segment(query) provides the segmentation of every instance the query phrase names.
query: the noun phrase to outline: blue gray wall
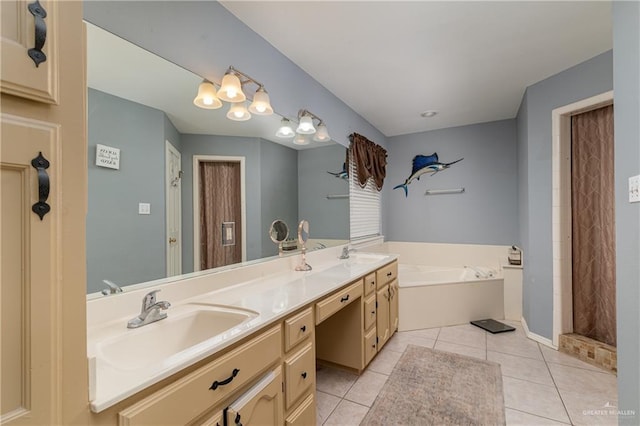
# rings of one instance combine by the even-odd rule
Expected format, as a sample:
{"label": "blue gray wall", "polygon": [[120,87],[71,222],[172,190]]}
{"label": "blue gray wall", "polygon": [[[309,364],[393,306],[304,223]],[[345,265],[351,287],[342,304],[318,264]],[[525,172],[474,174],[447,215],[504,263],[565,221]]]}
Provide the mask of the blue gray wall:
{"label": "blue gray wall", "polygon": [[525,221],[520,223],[520,242],[524,251],[524,261],[526,266],[524,270],[523,295],[524,300],[523,315],[530,330],[535,333],[548,338],[552,338],[553,308],[552,267],[552,165],[552,110],[559,107],[611,90],[613,86],[612,51],[608,51],[591,59],[537,83],[527,88],[525,99],[517,119],[519,125],[526,127],[519,132],[521,139],[518,143],[519,163],[526,166],[519,170],[520,189],[525,193],[520,195],[520,217]]}
{"label": "blue gray wall", "polygon": [[261,180],[257,183],[261,189],[261,225],[260,229],[262,244],[261,257],[273,256],[278,254],[278,245],[272,242],[268,235],[268,231],[272,222],[277,219],[283,220],[289,226],[290,236],[295,236],[298,219],[298,154],[296,150],[264,140],[262,140],[260,154]]}
{"label": "blue gray wall", "polygon": [[326,172],[337,172],[341,171],[346,158],[346,148],[340,145],[333,145],[324,147],[302,150],[298,152],[299,189],[298,198],[299,220],[306,219],[310,224],[310,239],[332,239],[349,240],[349,199],[327,199],[327,195],[349,194],[348,180],[337,178]]}
{"label": "blue gray wall", "polygon": [[85,1],[84,6],[85,19],[197,74],[219,83],[228,66],[232,65],[263,83],[269,92],[274,109],[282,115],[295,119],[299,109],[306,108],[323,118],[334,140],[343,145],[348,146],[348,135],[357,132],[384,146],[386,142],[384,135],[238,19],[216,1]]}
{"label": "blue gray wall", "polygon": [[618,361],[618,410],[634,410],[635,416],[619,415],[620,424],[635,425],[640,423],[640,263],[640,204],[629,204],[628,199],[628,177],[640,174],[640,3],[616,1],[613,4],[613,25],[614,31],[613,70],[615,137],[616,250]]}
{"label": "blue gray wall", "polygon": [[[98,91],[89,88],[88,95],[88,202],[87,227],[87,292],[95,292],[103,288],[102,279],[108,279],[122,285],[137,283],[164,277],[166,273],[165,236],[165,191],[164,187],[165,159],[165,130],[177,133],[170,123],[165,123],[166,116],[163,112]],[[96,143],[121,149],[120,170],[115,170],[95,166]],[[138,215],[139,202],[151,203],[151,215]]]}
{"label": "blue gray wall", "polygon": [[[516,122],[512,119],[398,136],[389,138],[387,174],[383,191],[385,197],[383,215],[387,240],[445,243],[494,244],[503,245],[515,243],[518,235]],[[409,184],[407,198],[401,188],[393,190],[394,186],[403,183],[411,173],[413,156],[420,154],[428,155],[438,152],[440,161],[446,163],[461,158],[465,159],[449,168],[432,176],[427,174]],[[465,187],[465,193],[457,194],[424,196],[425,189],[448,189]]]}

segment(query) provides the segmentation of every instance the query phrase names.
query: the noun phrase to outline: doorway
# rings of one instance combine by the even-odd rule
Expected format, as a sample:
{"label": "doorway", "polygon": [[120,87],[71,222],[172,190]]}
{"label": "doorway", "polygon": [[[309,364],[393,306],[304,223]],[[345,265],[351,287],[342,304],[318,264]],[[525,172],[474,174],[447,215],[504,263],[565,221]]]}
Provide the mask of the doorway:
{"label": "doorway", "polygon": [[573,117],[579,114],[605,107],[613,104],[613,90],[554,110],[552,114],[553,139],[552,144],[552,211],[553,255],[553,346],[559,347],[560,335],[574,332],[574,317],[573,282],[574,278],[573,267],[573,231],[574,221],[572,217],[572,132],[571,122]]}
{"label": "doorway", "polygon": [[165,174],[166,184],[166,259],[167,277],[169,277],[182,274],[182,235],[181,230],[182,226],[181,211],[181,181],[182,177],[181,162],[181,153],[168,141],[166,141],[166,151],[165,155],[166,163],[166,170]]}
{"label": "doorway", "polygon": [[245,157],[205,156],[194,156],[193,172],[194,182],[194,214],[193,218],[194,228],[194,271],[198,271],[246,261],[246,233],[245,190]]}

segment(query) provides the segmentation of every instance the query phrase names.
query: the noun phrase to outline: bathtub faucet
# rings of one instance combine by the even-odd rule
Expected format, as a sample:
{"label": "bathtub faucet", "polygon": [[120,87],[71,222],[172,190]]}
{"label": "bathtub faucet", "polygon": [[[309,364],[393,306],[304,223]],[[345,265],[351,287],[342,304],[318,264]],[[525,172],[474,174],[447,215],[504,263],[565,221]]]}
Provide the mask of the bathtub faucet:
{"label": "bathtub faucet", "polygon": [[476,267],[470,266],[465,266],[465,268],[467,268],[472,269],[475,273],[475,277],[478,278],[483,278],[485,279],[490,277],[490,275]]}

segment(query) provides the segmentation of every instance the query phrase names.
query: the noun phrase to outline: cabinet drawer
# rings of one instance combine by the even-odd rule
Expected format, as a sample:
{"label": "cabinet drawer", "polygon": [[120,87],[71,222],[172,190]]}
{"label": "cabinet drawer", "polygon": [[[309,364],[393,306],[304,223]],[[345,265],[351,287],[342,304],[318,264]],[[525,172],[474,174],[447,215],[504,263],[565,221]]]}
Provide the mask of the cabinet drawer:
{"label": "cabinet drawer", "polygon": [[279,365],[275,370],[267,374],[258,382],[227,407],[225,411],[225,425],[251,426],[280,425],[283,423],[284,412],[282,404],[282,379],[281,368]]}
{"label": "cabinet drawer", "polygon": [[206,418],[200,423],[199,422],[199,426],[223,426],[224,424],[223,415],[223,411],[217,411],[215,414],[204,417]]}
{"label": "cabinet drawer", "polygon": [[316,324],[320,323],[362,295],[363,291],[362,286],[362,280],[358,280],[358,281],[350,285],[344,289],[320,302],[316,303]]}
{"label": "cabinet drawer", "polygon": [[370,274],[365,276],[364,281],[364,292],[365,296],[371,294],[376,288],[376,272],[374,272]]}
{"label": "cabinet drawer", "polygon": [[374,328],[365,335],[364,340],[364,346],[365,366],[369,364],[377,352],[376,337],[376,329]]}
{"label": "cabinet drawer", "polygon": [[286,405],[287,409],[291,407],[295,401],[315,384],[315,354],[313,350],[313,344],[310,342],[299,351],[289,358],[285,360],[285,385]]}
{"label": "cabinet drawer", "polygon": [[367,330],[376,323],[376,296],[377,295],[373,294],[367,298],[364,303],[364,329]]}
{"label": "cabinet drawer", "polygon": [[285,352],[288,351],[301,341],[312,335],[314,327],[312,307],[292,317],[285,320],[284,325],[284,345]]}
{"label": "cabinet drawer", "polygon": [[397,273],[398,268],[397,266],[397,262],[393,261],[395,262],[383,267],[376,271],[376,275],[377,287],[378,289],[394,279],[396,279],[398,274]]}
{"label": "cabinet drawer", "polygon": [[160,390],[119,413],[119,424],[123,426],[174,424],[186,424],[229,396],[235,391],[255,378],[270,365],[277,361],[281,355],[281,327],[278,325],[204,366]]}
{"label": "cabinet drawer", "polygon": [[310,394],[296,409],[295,411],[288,416],[285,422],[285,426],[304,426],[315,425],[317,420],[315,407],[314,394]]}

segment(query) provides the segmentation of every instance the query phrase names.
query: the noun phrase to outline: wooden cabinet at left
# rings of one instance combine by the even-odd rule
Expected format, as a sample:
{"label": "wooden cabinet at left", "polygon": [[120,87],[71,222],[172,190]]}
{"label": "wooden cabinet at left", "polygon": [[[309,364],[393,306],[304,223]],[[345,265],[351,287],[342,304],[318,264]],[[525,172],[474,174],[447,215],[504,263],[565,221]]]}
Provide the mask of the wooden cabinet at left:
{"label": "wooden cabinet at left", "polygon": [[0,4],[1,22],[1,65],[0,208],[1,271],[0,282],[1,352],[0,423],[4,425],[63,425],[86,424],[88,412],[86,345],[85,222],[87,189],[85,48],[82,18],[82,2],[69,1],[61,2],[49,1],[31,2],[2,0]]}

